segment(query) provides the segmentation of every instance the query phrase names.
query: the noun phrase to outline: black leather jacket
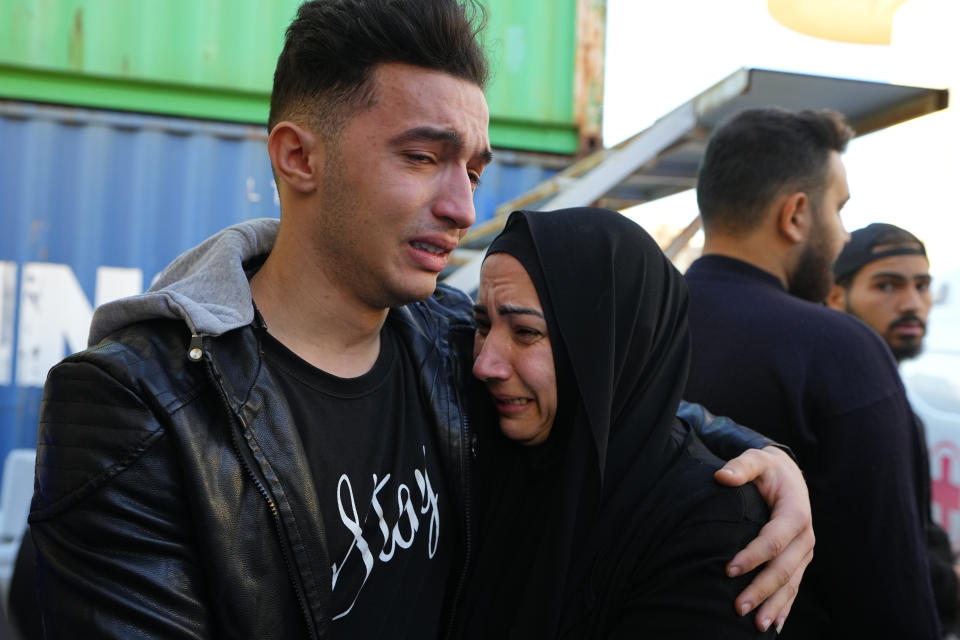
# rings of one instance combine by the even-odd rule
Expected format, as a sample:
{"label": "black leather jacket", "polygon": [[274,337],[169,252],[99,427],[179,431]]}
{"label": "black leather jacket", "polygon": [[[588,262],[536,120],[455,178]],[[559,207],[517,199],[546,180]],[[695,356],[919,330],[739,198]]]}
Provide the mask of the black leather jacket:
{"label": "black leather jacket", "polygon": [[[40,599],[48,638],[324,638],[328,624],[331,573],[322,520],[297,431],[260,358],[259,329],[249,325],[214,338],[192,337],[184,322],[159,320],[128,326],[91,349],[71,357],[52,370],[45,388],[39,436],[36,493],[29,518],[39,555]],[[424,395],[434,413],[449,486],[463,514],[459,576],[463,575],[469,556],[471,521],[470,483],[471,431],[458,389],[465,389],[473,330],[469,300],[461,294],[441,289],[430,300],[390,312],[390,319],[413,347]]]}

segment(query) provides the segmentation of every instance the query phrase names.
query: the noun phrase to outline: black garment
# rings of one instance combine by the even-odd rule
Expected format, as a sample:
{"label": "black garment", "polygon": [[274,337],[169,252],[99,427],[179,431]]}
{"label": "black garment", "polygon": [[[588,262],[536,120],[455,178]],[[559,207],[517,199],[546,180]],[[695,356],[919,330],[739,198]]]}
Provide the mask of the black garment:
{"label": "black garment", "polygon": [[545,444],[529,448],[506,441],[495,427],[480,436],[484,447],[478,465],[487,491],[478,554],[456,636],[464,638],[599,638],[624,637],[677,638],[742,638],[759,636],[751,616],[740,618],[733,611],[734,599],[752,577],[726,578],[723,565],[756,534],[766,519],[766,509],[753,485],[735,489],[720,487],[711,476],[720,464],[675,416],[686,376],[689,356],[686,289],[680,276],[652,240],[638,226],[614,212],[597,209],[576,209],[547,213],[515,212],[489,252],[504,251],[519,259],[532,278],[545,313],[556,368],[559,403],[556,420]]}
{"label": "black garment", "polygon": [[957,600],[958,580],[954,568],[955,559],[950,540],[946,531],[938,524],[931,520],[926,523],[926,538],[929,557],[932,584],[938,610],[942,633],[945,637],[949,633],[957,634],[960,629],[958,622],[958,607]]}
{"label": "black garment", "polygon": [[926,434],[925,427],[920,417],[914,412],[913,417],[922,447],[922,475],[920,479],[923,495],[922,511],[925,521],[925,532],[933,592],[936,602],[942,632],[945,637],[949,633],[957,634],[958,629],[958,605],[957,600],[959,583],[954,568],[955,559],[949,536],[945,530],[934,520],[931,508],[929,454],[926,444]]}
{"label": "black garment", "polygon": [[333,636],[347,638],[436,638],[446,587],[453,561],[452,513],[434,438],[429,409],[421,400],[413,361],[398,337],[391,321],[381,329],[381,351],[370,372],[346,380],[319,370],[297,356],[269,334],[263,336],[264,361],[277,378],[279,392],[287,401],[304,447],[326,526],[327,544],[334,577],[331,603]]}
{"label": "black garment", "polygon": [[26,527],[16,559],[15,566],[11,581],[7,605],[7,616],[11,635],[5,636],[0,632],[0,639],[8,637],[18,640],[43,640],[43,631],[41,623],[40,611],[36,595],[37,590],[35,566],[35,551],[30,528]]}
{"label": "black garment", "polygon": [[691,295],[690,318],[694,357],[685,397],[745,424],[754,425],[793,449],[807,478],[818,545],[783,633],[784,638],[938,638],[938,628],[925,549],[922,511],[921,445],[894,361],[880,338],[856,318],[789,295],[776,277],[747,263],[713,254],[695,261],[686,275]]}
{"label": "black garment", "polygon": [[[44,393],[38,447],[37,488],[29,517],[38,555],[39,600],[48,638],[256,638],[260,640],[329,637],[331,568],[315,487],[287,404],[277,391],[276,380],[262,364],[258,332],[252,325],[194,341],[182,320],[143,321],[117,331],[94,348],[70,357],[51,371]],[[452,583],[469,558],[471,435],[459,390],[467,385],[473,332],[469,298],[443,286],[430,299],[389,312],[416,363],[418,385],[433,417],[451,509],[456,513],[452,535],[457,560]],[[199,362],[190,361],[188,353],[198,343],[204,354]]]}

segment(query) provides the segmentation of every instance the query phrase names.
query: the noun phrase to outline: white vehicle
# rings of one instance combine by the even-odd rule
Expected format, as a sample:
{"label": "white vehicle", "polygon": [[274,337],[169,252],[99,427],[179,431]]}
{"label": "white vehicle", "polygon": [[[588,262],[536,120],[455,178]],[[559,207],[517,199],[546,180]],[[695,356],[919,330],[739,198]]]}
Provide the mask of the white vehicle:
{"label": "white vehicle", "polygon": [[923,354],[917,359],[904,362],[901,366],[901,372],[913,409],[925,423],[931,470],[931,494],[934,519],[944,527],[949,534],[955,551],[960,551],[960,269],[944,276],[934,276],[934,305],[930,312]]}

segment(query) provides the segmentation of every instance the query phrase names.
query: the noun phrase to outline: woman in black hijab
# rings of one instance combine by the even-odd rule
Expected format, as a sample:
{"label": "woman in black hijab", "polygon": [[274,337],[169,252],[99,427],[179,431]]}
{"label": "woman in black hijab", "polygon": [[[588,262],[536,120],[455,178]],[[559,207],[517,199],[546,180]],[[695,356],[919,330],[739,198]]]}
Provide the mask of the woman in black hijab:
{"label": "woman in black hijab", "polygon": [[635,224],[613,211],[583,208],[552,212],[515,212],[489,250],[483,268],[476,312],[475,375],[485,383],[499,414],[499,430],[481,434],[480,470],[484,479],[483,511],[479,549],[462,604],[456,638],[760,638],[750,616],[737,617],[731,603],[752,577],[727,578],[724,563],[756,535],[767,519],[766,507],[754,487],[724,488],[715,483],[712,473],[722,465],[675,416],[690,361],[686,286],[652,239]]}

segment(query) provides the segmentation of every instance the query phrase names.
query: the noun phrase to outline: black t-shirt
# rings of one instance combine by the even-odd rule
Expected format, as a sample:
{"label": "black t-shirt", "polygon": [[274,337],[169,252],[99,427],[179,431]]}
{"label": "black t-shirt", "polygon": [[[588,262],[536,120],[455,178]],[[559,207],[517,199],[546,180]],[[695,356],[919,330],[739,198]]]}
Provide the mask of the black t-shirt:
{"label": "black t-shirt", "polygon": [[455,544],[449,526],[452,506],[443,484],[443,474],[434,439],[433,419],[421,399],[414,365],[406,347],[387,323],[381,334],[381,352],[372,370],[354,379],[338,378],[310,365],[267,334],[263,343],[266,364],[278,380],[302,440],[319,499],[333,575],[331,631],[336,638],[435,638]]}

